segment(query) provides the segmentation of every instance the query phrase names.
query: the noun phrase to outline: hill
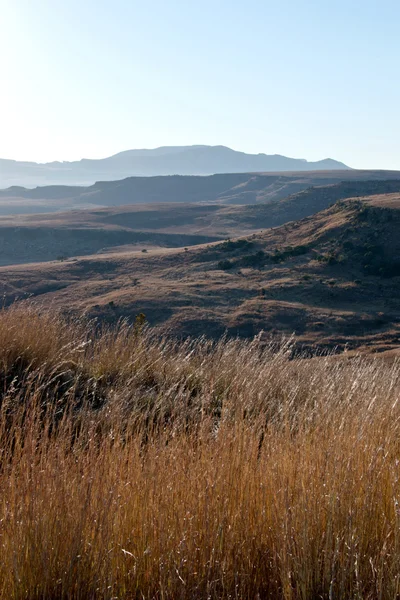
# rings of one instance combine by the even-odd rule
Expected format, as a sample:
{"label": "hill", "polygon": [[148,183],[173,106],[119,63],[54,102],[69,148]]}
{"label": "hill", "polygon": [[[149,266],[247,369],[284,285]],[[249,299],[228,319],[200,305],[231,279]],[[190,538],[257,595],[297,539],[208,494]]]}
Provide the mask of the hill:
{"label": "hill", "polygon": [[[244,236],[309,216],[328,207],[337,200],[358,196],[371,196],[379,193],[400,192],[400,180],[370,180],[366,181],[345,181],[340,183],[311,187],[285,198],[252,205],[198,202],[162,203],[135,204],[88,210],[80,210],[31,215],[12,215],[0,217],[0,265],[43,261],[94,254],[100,252],[138,250],[163,247],[167,248],[191,246],[233,237]],[[54,189],[47,192],[56,195]],[[33,196],[36,190],[28,190]]]}
{"label": "hill", "polygon": [[344,200],[312,216],[236,240],[174,250],[160,249],[112,253],[54,263],[6,267],[0,269],[0,291],[8,303],[19,297],[33,296],[44,302],[79,313],[83,312],[110,321],[144,312],[152,325],[180,336],[204,334],[217,337],[225,331],[233,335],[251,336],[262,330],[272,335],[295,334],[300,344],[308,346],[343,347],[360,347],[383,350],[397,347],[400,334],[399,278],[400,274],[400,240],[398,234],[400,222],[400,194],[384,195]]}
{"label": "hill", "polygon": [[183,146],[181,147],[164,147],[151,150],[130,150],[102,159],[84,159],[72,162],[63,162],[37,163],[0,159],[0,188],[15,185],[33,187],[39,185],[68,184],[73,185],[91,184],[98,180],[113,180],[133,176],[182,175],[207,175],[221,173],[296,171],[344,169],[349,168],[342,163],[331,159],[327,159],[315,162],[310,162],[303,159],[294,159],[279,155],[251,154],[236,151],[223,146]]}
{"label": "hill", "polygon": [[[91,186],[47,186],[30,189],[16,186],[0,191],[0,215],[45,213],[81,209],[95,209],[108,206],[178,202],[183,203],[214,203],[236,205],[262,204],[280,200],[311,187],[335,185],[344,182],[356,185],[361,181],[371,181],[378,186],[375,193],[384,193],[397,190],[378,181],[400,180],[400,171],[374,171],[338,170],[297,173],[254,174],[244,173],[203,176],[133,177],[116,181],[101,181]],[[367,183],[363,193],[368,194],[370,187]]]}

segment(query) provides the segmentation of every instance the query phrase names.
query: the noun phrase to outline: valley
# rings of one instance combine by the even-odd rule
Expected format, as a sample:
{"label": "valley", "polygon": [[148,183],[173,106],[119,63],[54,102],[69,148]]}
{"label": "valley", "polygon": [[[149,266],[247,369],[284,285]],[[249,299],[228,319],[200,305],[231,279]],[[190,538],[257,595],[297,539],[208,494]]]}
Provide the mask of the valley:
{"label": "valley", "polygon": [[[229,203],[230,196],[207,196],[206,189],[198,191],[194,202],[182,201],[188,195],[182,195],[181,201],[134,203],[118,206],[113,204],[116,200],[111,190],[104,199],[109,205],[93,209],[60,211],[30,214],[10,214],[0,217],[0,265],[20,264],[70,258],[99,253],[160,248],[188,247],[229,238],[248,235],[304,218],[327,208],[337,201],[346,198],[400,192],[400,175],[398,179],[387,179],[351,180],[326,184],[326,178],[317,181],[325,184],[309,186],[281,199],[277,193],[267,201],[251,204]],[[53,188],[25,190],[25,202],[34,202],[37,195],[55,201],[58,196],[67,194],[67,201],[72,190]],[[12,213],[12,200],[4,196],[3,201]],[[162,197],[162,186],[153,198],[158,201]],[[171,178],[160,178],[168,188]],[[121,182],[131,188],[138,184],[134,181],[134,185],[129,182]],[[202,183],[207,187],[207,178],[203,178]],[[260,193],[266,193],[264,188],[259,188]]]}
{"label": "valley", "polygon": [[53,262],[0,267],[0,290],[7,305],[17,299],[26,299],[110,322],[144,313],[150,326],[178,337],[205,335],[216,338],[226,332],[230,335],[251,337],[262,331],[267,338],[294,334],[299,346],[342,350],[359,348],[368,351],[391,351],[397,349],[400,333],[400,304],[397,291],[400,272],[400,241],[397,234],[400,223],[400,193],[345,199],[302,219],[227,241],[212,241],[184,248],[151,247],[139,249],[128,248]]}
{"label": "valley", "polygon": [[400,600],[400,133],[398,77],[400,2],[176,2],[0,0],[1,93],[0,98],[0,600]]}

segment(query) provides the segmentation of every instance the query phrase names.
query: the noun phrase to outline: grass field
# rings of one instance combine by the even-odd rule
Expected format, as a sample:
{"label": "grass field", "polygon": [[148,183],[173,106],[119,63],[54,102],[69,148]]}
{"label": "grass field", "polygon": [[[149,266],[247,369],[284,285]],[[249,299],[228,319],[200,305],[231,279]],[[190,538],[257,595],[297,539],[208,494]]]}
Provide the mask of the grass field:
{"label": "grass field", "polygon": [[80,320],[66,321],[54,313],[16,305],[0,313],[1,438],[0,502],[0,598],[39,598],[266,598],[281,599],[352,598],[391,599],[400,597],[399,423],[400,364],[395,360],[337,357],[293,358],[290,341],[263,345],[258,338],[251,341],[225,340],[212,343],[204,339],[179,343],[156,337],[138,321],[131,328],[122,322],[114,330]]}

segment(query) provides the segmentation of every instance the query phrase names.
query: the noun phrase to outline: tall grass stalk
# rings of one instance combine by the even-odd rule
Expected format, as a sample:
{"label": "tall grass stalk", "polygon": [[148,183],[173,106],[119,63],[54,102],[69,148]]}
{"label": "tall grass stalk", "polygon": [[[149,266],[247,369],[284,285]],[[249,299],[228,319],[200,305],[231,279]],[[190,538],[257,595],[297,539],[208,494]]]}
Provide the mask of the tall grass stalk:
{"label": "tall grass stalk", "polygon": [[80,320],[67,322],[55,314],[17,306],[0,312],[0,597],[7,599],[103,598],[165,599],[208,598],[335,599],[352,598],[391,599],[400,598],[400,365],[370,358],[341,358],[291,359],[290,344],[264,346],[258,338],[250,342],[226,339],[214,344],[204,339],[179,343],[154,337],[150,331],[139,332],[122,321],[116,328],[100,328]]}

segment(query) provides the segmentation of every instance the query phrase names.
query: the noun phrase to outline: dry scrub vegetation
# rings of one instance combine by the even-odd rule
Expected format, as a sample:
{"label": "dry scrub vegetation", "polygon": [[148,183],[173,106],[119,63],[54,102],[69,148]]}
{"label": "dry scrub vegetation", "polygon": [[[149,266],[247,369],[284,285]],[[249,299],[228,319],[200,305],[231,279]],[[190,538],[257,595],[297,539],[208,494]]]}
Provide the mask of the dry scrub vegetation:
{"label": "dry scrub vegetation", "polygon": [[308,360],[291,357],[290,344],[263,346],[260,341],[221,340],[218,344],[202,340],[180,343],[157,339],[150,331],[122,323],[116,329],[102,329],[80,320],[67,322],[55,314],[17,305],[0,313],[1,426],[0,431],[0,597],[10,599],[102,598],[169,599],[204,598],[338,599],[349,598],[400,598],[400,430],[400,365],[369,358],[342,359],[322,358]]}

